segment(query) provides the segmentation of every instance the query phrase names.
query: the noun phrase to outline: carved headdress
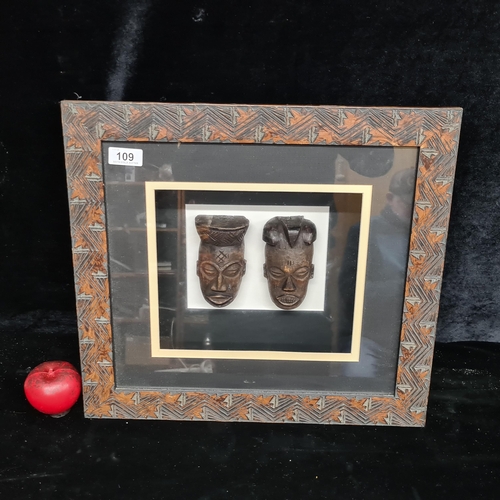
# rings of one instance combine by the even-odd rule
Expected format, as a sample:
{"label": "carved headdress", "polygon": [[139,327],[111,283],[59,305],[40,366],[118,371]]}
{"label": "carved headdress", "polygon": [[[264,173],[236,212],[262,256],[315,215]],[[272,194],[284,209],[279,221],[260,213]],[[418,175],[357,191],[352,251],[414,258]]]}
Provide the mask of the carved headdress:
{"label": "carved headdress", "polygon": [[270,246],[282,248],[302,248],[306,246],[310,246],[316,239],[317,233],[315,224],[302,216],[294,216],[292,217],[275,217],[269,220],[265,225],[263,231],[263,240]]}
{"label": "carved headdress", "polygon": [[242,245],[244,237],[247,231],[249,224],[248,219],[242,216],[204,215],[198,215],[195,219],[196,228],[202,243],[208,244],[220,247],[231,246],[237,246]]}

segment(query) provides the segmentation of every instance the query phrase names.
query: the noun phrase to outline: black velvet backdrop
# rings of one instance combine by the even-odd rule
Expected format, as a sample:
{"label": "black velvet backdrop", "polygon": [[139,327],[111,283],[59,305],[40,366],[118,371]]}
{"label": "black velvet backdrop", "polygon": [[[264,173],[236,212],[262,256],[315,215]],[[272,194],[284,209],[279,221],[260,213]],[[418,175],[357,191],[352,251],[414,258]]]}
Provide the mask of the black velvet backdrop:
{"label": "black velvet backdrop", "polygon": [[428,498],[443,497],[496,498],[487,488],[495,486],[500,438],[497,422],[500,350],[494,344],[438,345],[428,426],[425,430],[333,428],[210,424],[84,421],[80,404],[66,419],[56,421],[30,410],[21,392],[28,367],[57,356],[78,363],[68,211],[59,104],[63,99],[282,104],[324,104],[394,106],[461,106],[464,114],[437,337],[438,341],[469,340],[500,341],[500,261],[498,254],[500,191],[499,143],[500,121],[500,1],[444,0],[395,1],[357,0],[249,2],[234,1],[96,0],[3,1],[0,18],[0,330],[5,341],[0,351],[0,412],[3,448],[0,466],[0,491],[8,498],[125,498],[221,498]]}
{"label": "black velvet backdrop", "polygon": [[500,264],[495,247],[500,228],[498,217],[500,186],[498,142],[500,91],[500,3],[488,1],[363,1],[341,0],[306,2],[289,1],[252,3],[224,1],[185,2],[76,0],[71,2],[10,2],[1,14],[1,107],[0,130],[1,275],[3,280],[0,315],[8,323],[27,320],[20,313],[74,312],[74,304],[68,214],[58,101],[65,99],[130,100],[187,102],[433,106],[463,106],[464,114],[437,340],[500,340],[499,300]]}

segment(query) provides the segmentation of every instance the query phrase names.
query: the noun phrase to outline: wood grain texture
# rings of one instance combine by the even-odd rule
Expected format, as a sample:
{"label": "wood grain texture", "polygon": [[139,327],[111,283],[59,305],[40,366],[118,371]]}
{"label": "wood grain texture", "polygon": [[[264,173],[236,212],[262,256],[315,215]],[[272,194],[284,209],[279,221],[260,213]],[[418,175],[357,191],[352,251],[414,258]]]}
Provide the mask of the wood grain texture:
{"label": "wood grain texture", "polygon": [[[85,412],[86,417],[319,423],[412,426],[423,426],[425,421],[447,232],[462,113],[461,109],[366,108],[342,107],[151,104],[142,103],[64,101],[62,105],[62,113],[69,196]],[[227,393],[130,391],[115,391],[112,358],[112,341],[101,154],[101,140],[130,141],[354,145],[419,147],[419,159],[404,308],[395,396],[388,397],[368,397],[339,395],[311,396],[292,394]]]}

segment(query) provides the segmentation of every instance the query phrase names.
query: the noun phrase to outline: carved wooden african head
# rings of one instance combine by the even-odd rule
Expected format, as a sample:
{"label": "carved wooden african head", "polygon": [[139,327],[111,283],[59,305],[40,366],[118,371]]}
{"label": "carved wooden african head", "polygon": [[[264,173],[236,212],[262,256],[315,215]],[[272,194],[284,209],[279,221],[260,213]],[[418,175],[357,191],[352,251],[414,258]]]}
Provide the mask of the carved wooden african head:
{"label": "carved wooden african head", "polygon": [[214,307],[224,307],[232,303],[238,293],[242,278],[246,270],[246,262],[244,258],[244,238],[250,222],[244,216],[198,215],[195,219],[196,228],[200,238],[199,257],[197,263],[197,274],[199,278],[202,293],[206,301]]}
{"label": "carved wooden african head", "polygon": [[285,310],[295,309],[302,303],[306,295],[309,281],[314,276],[313,253],[313,243],[316,239],[316,228],[314,223],[300,215],[292,217],[275,217],[267,222],[263,231],[263,239],[266,243],[265,254],[264,275],[267,279],[270,296],[276,306]]}

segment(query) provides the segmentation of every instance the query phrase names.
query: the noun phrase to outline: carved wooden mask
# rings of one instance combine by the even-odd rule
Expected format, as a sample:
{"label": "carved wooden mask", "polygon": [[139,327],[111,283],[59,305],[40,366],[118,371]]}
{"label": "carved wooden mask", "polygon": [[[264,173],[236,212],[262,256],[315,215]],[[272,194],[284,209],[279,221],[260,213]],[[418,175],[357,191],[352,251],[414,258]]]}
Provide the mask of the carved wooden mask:
{"label": "carved wooden mask", "polygon": [[202,293],[206,301],[214,307],[220,308],[229,305],[237,297],[242,278],[246,270],[246,262],[244,258],[244,238],[250,222],[244,216],[198,215],[195,219],[196,228],[200,237],[199,258],[197,262],[197,274],[199,278]]}
{"label": "carved wooden mask", "polygon": [[288,310],[297,308],[303,301],[306,295],[309,281],[314,276],[313,253],[313,243],[316,239],[316,228],[314,223],[300,215],[292,217],[275,217],[267,222],[263,231],[263,239],[266,243],[265,254],[264,275],[268,281],[269,293],[275,305],[281,309]]}

